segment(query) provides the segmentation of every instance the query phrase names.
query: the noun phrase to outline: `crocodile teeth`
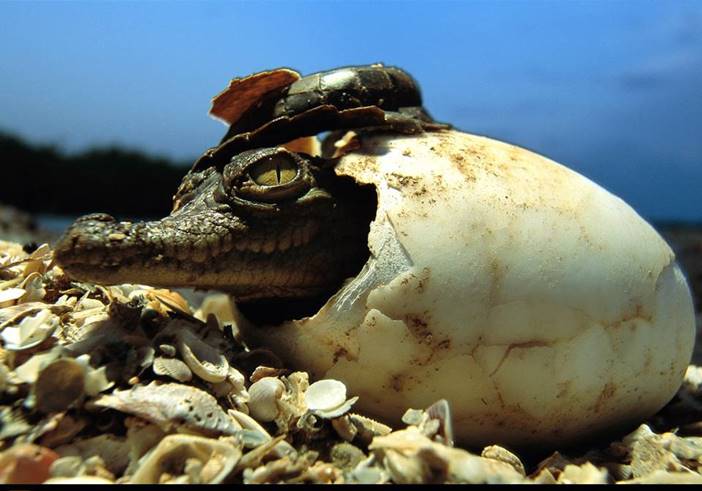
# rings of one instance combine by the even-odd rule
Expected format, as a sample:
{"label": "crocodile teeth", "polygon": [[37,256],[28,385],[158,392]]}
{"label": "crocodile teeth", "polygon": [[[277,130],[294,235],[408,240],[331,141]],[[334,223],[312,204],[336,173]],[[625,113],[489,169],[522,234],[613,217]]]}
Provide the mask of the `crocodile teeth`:
{"label": "crocodile teeth", "polygon": [[225,253],[231,251],[234,247],[234,241],[232,235],[228,233],[227,233],[223,235],[222,235],[220,243],[221,249],[222,252]]}
{"label": "crocodile teeth", "polygon": [[284,231],[279,239],[278,244],[278,250],[283,251],[285,251],[290,248],[292,240],[292,237],[290,232],[286,231]]}

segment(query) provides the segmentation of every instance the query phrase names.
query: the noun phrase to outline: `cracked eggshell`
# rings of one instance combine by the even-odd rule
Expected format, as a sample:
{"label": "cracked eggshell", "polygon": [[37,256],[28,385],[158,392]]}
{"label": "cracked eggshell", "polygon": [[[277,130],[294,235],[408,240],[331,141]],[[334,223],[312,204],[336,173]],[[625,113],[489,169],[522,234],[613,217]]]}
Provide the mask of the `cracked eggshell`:
{"label": "cracked eggshell", "polygon": [[360,149],[341,158],[336,172],[377,188],[378,211],[369,233],[370,258],[362,271],[342,288],[315,316],[271,328],[248,330],[247,336],[274,349],[290,365],[308,370],[313,377],[343,380],[351,394],[360,396],[357,408],[395,424],[407,408],[426,407],[442,397],[450,401],[457,440],[465,444],[547,445],[577,442],[604,431],[638,423],[668,402],[678,389],[690,359],[694,338],[694,313],[688,287],[669,246],[631,207],[590,180],[559,164],[524,149],[489,139],[450,130],[414,136],[364,136]]}

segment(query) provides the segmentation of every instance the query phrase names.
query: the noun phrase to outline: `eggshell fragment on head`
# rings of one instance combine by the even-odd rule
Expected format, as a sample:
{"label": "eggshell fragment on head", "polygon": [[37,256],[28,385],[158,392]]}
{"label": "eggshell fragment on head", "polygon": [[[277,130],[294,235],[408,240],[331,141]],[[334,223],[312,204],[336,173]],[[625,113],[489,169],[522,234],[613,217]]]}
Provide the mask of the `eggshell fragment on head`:
{"label": "eggshell fragment on head", "polygon": [[566,167],[519,147],[455,131],[442,131],[413,136],[362,136],[362,148],[342,157],[335,171],[377,188],[378,210],[369,235],[370,258],[362,270],[314,316],[246,334],[273,349],[292,366],[308,369],[313,377],[343,380],[351,394],[360,396],[358,408],[394,424],[408,407],[426,407],[443,397],[450,402],[457,442],[467,444],[547,445],[577,442],[601,432],[634,424],[653,414],[672,398],[682,381],[694,342],[694,314],[689,289],[668,245],[631,207],[593,182]]}

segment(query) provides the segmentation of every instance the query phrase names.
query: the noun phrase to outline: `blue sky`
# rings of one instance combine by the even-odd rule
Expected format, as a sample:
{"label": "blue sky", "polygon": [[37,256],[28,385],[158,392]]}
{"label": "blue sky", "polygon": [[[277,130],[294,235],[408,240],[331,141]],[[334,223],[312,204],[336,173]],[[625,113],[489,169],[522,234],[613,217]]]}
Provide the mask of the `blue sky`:
{"label": "blue sky", "polygon": [[283,2],[0,2],[0,128],[37,142],[54,143],[69,151],[113,143],[189,161],[220,139],[226,128],[206,115],[211,97],[224,88],[230,78],[284,65],[306,73],[345,65],[381,62],[406,68],[421,84],[426,106],[436,119],[449,122],[461,129],[522,145],[570,166],[624,198],[646,218],[702,221],[702,6],[702,0],[610,1],[355,1]]}

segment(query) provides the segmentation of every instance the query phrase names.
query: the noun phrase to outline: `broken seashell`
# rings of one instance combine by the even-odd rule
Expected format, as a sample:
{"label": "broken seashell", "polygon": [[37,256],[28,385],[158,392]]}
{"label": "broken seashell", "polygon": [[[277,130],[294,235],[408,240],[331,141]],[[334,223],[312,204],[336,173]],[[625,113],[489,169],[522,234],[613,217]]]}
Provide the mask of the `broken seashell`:
{"label": "broken seashell", "polygon": [[285,385],[279,379],[272,377],[264,377],[251,385],[248,390],[249,396],[249,400],[248,405],[251,416],[257,420],[263,422],[270,422],[276,419],[280,411],[278,406],[278,402],[285,392]]}
{"label": "broken seashell", "polygon": [[265,377],[277,377],[283,375],[287,370],[283,369],[264,366],[258,366],[253,372],[249,378],[252,383],[254,383],[261,379]]}
{"label": "broken seashell", "polygon": [[17,323],[22,318],[31,313],[34,313],[43,310],[48,310],[55,314],[63,314],[71,309],[70,305],[63,303],[57,303],[52,305],[41,302],[26,302],[16,305],[0,309],[0,331],[7,326]]}
{"label": "broken seashell", "polygon": [[349,471],[354,468],[362,461],[366,458],[366,456],[361,449],[347,442],[341,442],[343,443],[338,443],[333,446],[330,452],[330,456],[332,461],[338,468]]}
{"label": "broken seashell", "polygon": [[351,442],[356,436],[358,432],[358,428],[351,421],[348,415],[344,415],[337,418],[332,419],[331,422],[332,426],[336,432],[341,438],[347,442]]}
{"label": "broken seashell", "polygon": [[38,410],[44,413],[60,412],[67,409],[82,397],[85,391],[85,371],[83,366],[75,360],[70,358],[60,358],[42,369],[34,385],[33,390],[35,397],[35,405]]}
{"label": "broken seashell", "polygon": [[76,418],[72,416],[67,412],[54,414],[55,421],[54,426],[41,436],[40,443],[44,446],[52,448],[68,443],[81,431],[85,428],[88,423],[87,419],[83,417]]}
{"label": "broken seashell", "polygon": [[199,339],[192,331],[186,329],[178,332],[177,337],[177,343],[179,351],[185,362],[193,372],[203,380],[214,383],[221,382],[225,380],[229,372],[229,364],[224,356],[219,352],[206,343]]}
{"label": "broken seashell", "polygon": [[33,272],[27,276],[21,284],[20,287],[25,290],[25,294],[20,299],[21,302],[33,302],[42,300],[46,294],[46,291],[44,287],[42,275],[38,272]]}
{"label": "broken seashell", "polygon": [[227,412],[238,424],[243,429],[255,431],[263,435],[266,442],[272,438],[268,431],[264,428],[255,420],[250,416],[240,411],[231,409]]}
{"label": "broken seashell", "polygon": [[279,435],[268,440],[257,446],[252,450],[243,455],[234,472],[237,473],[245,469],[250,469],[258,467],[265,458],[270,457],[280,459],[285,457],[296,458],[298,454],[294,447],[284,440],[285,435]]}
{"label": "broken seashell", "polygon": [[120,391],[116,390],[108,395],[102,395],[91,403],[97,406],[110,408],[137,416],[158,425],[166,431],[179,427],[209,435],[223,434],[228,435],[234,435],[241,428],[222,409],[213,396],[197,388],[175,383],[159,385],[154,382],[146,386],[138,385],[129,390]]}
{"label": "broken seashell", "polygon": [[176,347],[169,344],[159,344],[158,347],[158,351],[164,355],[165,356],[170,358],[174,357],[177,353]]}
{"label": "broken seashell", "polygon": [[59,457],[57,453],[47,448],[31,444],[18,444],[0,453],[0,484],[22,484],[43,483],[49,476],[49,469],[53,462]]}
{"label": "broken seashell", "polygon": [[70,478],[78,476],[80,472],[82,463],[82,458],[77,455],[70,455],[68,456],[60,457],[54,461],[49,470],[51,478]]}
{"label": "broken seashell", "polygon": [[232,301],[231,296],[223,293],[209,294],[204,298],[199,308],[195,311],[194,316],[202,321],[206,321],[210,314],[214,314],[220,323],[225,324],[236,324],[236,320],[237,316],[235,312],[236,308]]}
{"label": "broken seashell", "polygon": [[179,293],[165,289],[155,289],[146,291],[146,299],[159,301],[171,310],[184,314],[188,316],[192,316],[192,313],[186,300]]}
{"label": "broken seashell", "polygon": [[599,469],[589,462],[587,462],[580,466],[571,464],[566,466],[559,476],[557,480],[558,483],[567,484],[608,484],[608,473],[606,469]]}
{"label": "broken seashell", "polygon": [[698,484],[702,484],[702,477],[700,474],[692,472],[672,472],[664,470],[657,470],[644,477],[618,482],[617,484]]}
{"label": "broken seashell", "polygon": [[[242,454],[240,449],[217,440],[193,435],[178,434],[167,436],[153,449],[146,454],[142,459],[130,482],[137,484],[156,484],[164,481],[164,475],[168,474],[175,477],[186,473],[186,465],[192,458],[201,465],[196,476],[189,475],[188,483],[198,483],[217,484],[222,482],[231,472],[240,459]],[[192,482],[192,478],[197,478],[198,482]]]}
{"label": "broken seashell", "polygon": [[86,475],[80,475],[82,476],[66,477],[53,477],[48,479],[43,482],[43,484],[62,484],[67,485],[80,484],[93,485],[114,484],[114,481],[107,479],[103,477]]}
{"label": "broken seashell", "polygon": [[448,402],[446,399],[442,399],[429,406],[426,410],[426,414],[431,420],[438,421],[439,425],[437,431],[437,435],[440,442],[448,446],[453,446],[454,442],[454,437],[452,419],[450,407]]}
{"label": "broken seashell", "polygon": [[34,426],[29,424],[23,411],[18,408],[11,408],[6,406],[4,407],[0,407],[0,440],[4,440],[28,433],[34,429]]}
{"label": "broken seashell", "polygon": [[26,291],[21,288],[7,288],[0,291],[0,308],[8,307],[12,305],[23,296],[25,295]]}
{"label": "broken seashell", "polygon": [[123,475],[131,476],[139,466],[139,461],[148,451],[156,446],[163,438],[166,435],[160,427],[154,424],[148,423],[142,419],[135,417],[129,417],[125,419],[124,424],[127,428],[127,443],[129,447],[129,464]]}
{"label": "broken seashell", "polygon": [[497,445],[493,445],[491,446],[485,447],[481,453],[481,457],[487,458],[503,462],[511,466],[524,477],[526,474],[524,466],[518,457],[504,448]]}
{"label": "broken seashell", "polygon": [[357,429],[358,440],[361,444],[368,445],[376,436],[386,436],[392,432],[392,428],[373,419],[353,413],[349,414],[350,420]]}
{"label": "broken seashell", "polygon": [[40,344],[50,336],[58,326],[60,322],[58,317],[46,309],[40,311],[36,314],[26,317],[16,326],[7,326],[0,333],[0,337],[4,342],[5,349],[18,351],[31,348]]}
{"label": "broken seashell", "polygon": [[330,419],[338,417],[349,411],[352,405],[358,400],[357,396],[346,401],[346,387],[342,382],[332,379],[324,379],[316,382],[310,385],[305,393],[304,399],[308,409],[314,414],[324,419]]}
{"label": "broken seashell", "polygon": [[[490,484],[495,483],[519,483],[525,479],[511,465],[498,461],[477,456],[464,450],[445,446],[428,439],[416,426],[410,426],[406,429],[394,432],[386,436],[374,438],[368,448],[386,465],[386,470],[396,479],[401,480],[412,479],[421,473],[424,483],[437,473],[444,475],[446,481],[460,483]],[[406,459],[418,460],[422,465],[412,463]]]}
{"label": "broken seashell", "polygon": [[15,373],[21,382],[32,384],[36,381],[39,374],[42,369],[55,360],[60,357],[63,351],[62,348],[58,346],[47,352],[33,355],[30,359],[15,369]]}
{"label": "broken seashell", "polygon": [[390,477],[386,470],[376,465],[376,457],[372,455],[359,463],[351,472],[346,475],[346,482],[352,484],[386,484],[390,479]]}
{"label": "broken seashell", "polygon": [[176,358],[158,357],[154,359],[152,368],[155,374],[169,377],[181,382],[186,382],[192,380],[192,372],[186,363]]}
{"label": "broken seashell", "polygon": [[82,354],[74,359],[83,367],[85,376],[85,393],[89,396],[95,396],[101,392],[115,385],[114,382],[107,379],[106,372],[106,366],[102,366],[96,369],[90,365],[90,356],[86,354]]}
{"label": "broken seashell", "polygon": [[[122,473],[129,463],[129,445],[125,437],[119,437],[109,434],[105,434],[80,440],[67,445],[62,445],[54,450],[62,457],[77,456],[81,458],[84,462],[88,459],[95,456],[99,457],[100,462],[93,462],[112,474],[117,475]],[[95,474],[92,472],[86,472],[89,474]]]}

